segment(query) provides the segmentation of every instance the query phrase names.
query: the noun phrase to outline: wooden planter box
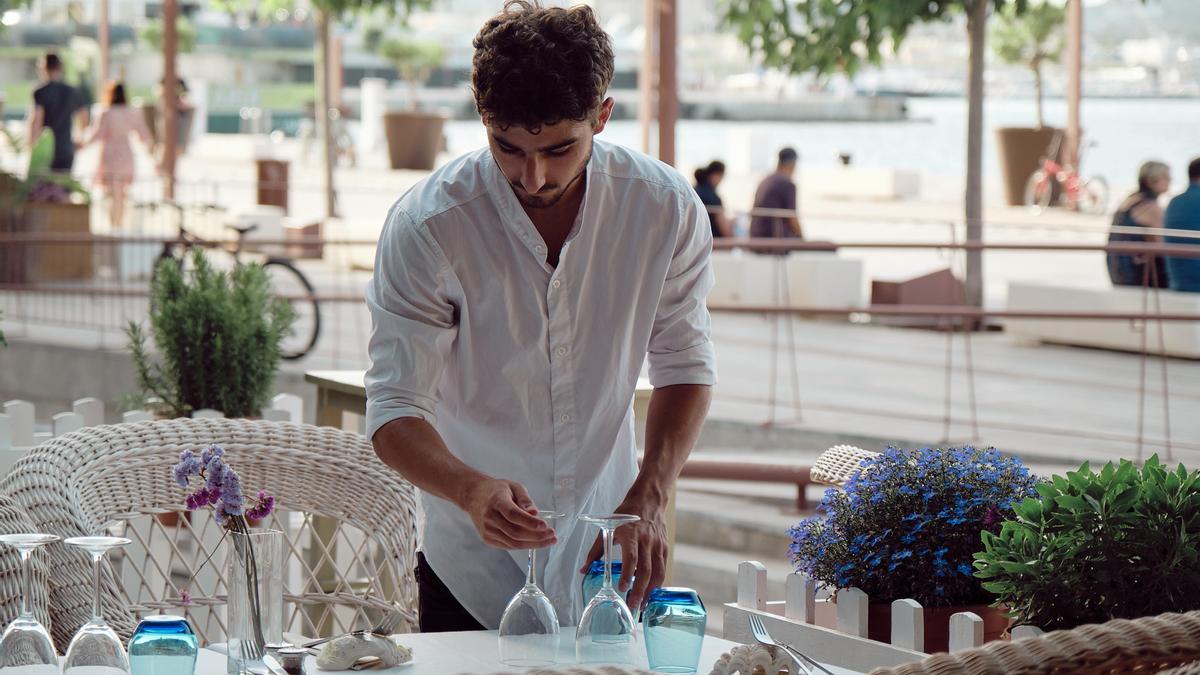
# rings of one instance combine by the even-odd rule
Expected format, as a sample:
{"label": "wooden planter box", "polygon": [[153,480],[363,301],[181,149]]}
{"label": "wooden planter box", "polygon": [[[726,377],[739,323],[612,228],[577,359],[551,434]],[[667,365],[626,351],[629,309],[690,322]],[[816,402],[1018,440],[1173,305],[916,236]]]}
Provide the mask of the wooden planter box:
{"label": "wooden planter box", "polygon": [[[31,244],[27,246],[25,258],[26,262],[24,283],[54,281],[91,279],[93,275],[93,245],[87,242],[67,244]],[[27,203],[23,205],[24,211],[23,231],[27,233],[53,235],[59,234],[90,235],[90,205],[67,203]]]}
{"label": "wooden planter box", "polygon": [[[989,639],[999,639],[1001,635],[992,619],[991,638],[987,638],[988,622],[975,612],[956,612],[947,618],[945,610],[926,609],[912,599],[896,600],[886,610],[878,605],[872,607],[866,594],[854,588],[839,591],[837,604],[816,600],[816,582],[800,574],[790,574],[786,581],[786,600],[766,601],[766,569],[760,562],[749,561],[740,563],[738,573],[738,598],[724,607],[724,639],[753,644],[748,624],[748,614],[759,615],[774,639],[791,644],[814,659],[863,673],[879,667],[891,667],[923,660],[927,655],[927,627],[931,621],[946,621],[949,651],[977,647]],[[891,613],[888,641],[872,639],[871,623],[878,620],[881,611]],[[1030,627],[1013,628],[1013,639],[1041,634],[1040,630]]]}

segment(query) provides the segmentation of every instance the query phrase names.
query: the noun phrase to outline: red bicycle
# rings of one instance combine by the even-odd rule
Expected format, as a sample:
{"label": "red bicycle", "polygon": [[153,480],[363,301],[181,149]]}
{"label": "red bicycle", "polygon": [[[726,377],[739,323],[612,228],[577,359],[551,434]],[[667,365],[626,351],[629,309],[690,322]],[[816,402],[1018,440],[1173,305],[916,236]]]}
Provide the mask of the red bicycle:
{"label": "red bicycle", "polygon": [[1062,131],[1056,133],[1047,153],[1040,160],[1040,168],[1031,175],[1027,182],[1025,192],[1025,203],[1037,214],[1044,212],[1050,205],[1057,187],[1061,203],[1066,208],[1092,214],[1104,214],[1108,209],[1109,189],[1106,181],[1101,176],[1082,177],[1075,166],[1059,164],[1054,158],[1058,156],[1063,137]]}

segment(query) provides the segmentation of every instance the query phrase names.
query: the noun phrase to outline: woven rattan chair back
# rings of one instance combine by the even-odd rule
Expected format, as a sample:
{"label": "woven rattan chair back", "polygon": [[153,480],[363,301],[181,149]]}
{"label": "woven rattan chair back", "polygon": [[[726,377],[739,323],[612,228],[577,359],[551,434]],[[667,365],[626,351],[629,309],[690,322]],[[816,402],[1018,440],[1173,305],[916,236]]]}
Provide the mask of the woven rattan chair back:
{"label": "woven rattan chair back", "polygon": [[[186,614],[203,642],[223,640],[227,596],[224,533],[206,510],[176,517],[187,493],[174,482],[171,470],[182,450],[200,451],[213,443],[224,447],[227,460],[239,474],[248,500],[261,488],[277,498],[277,511],[262,526],[284,531],[284,630],[318,636],[375,624],[385,611],[398,611],[405,615],[398,632],[416,629],[416,590],[413,572],[417,539],[415,488],[377,459],[369,442],[361,436],[331,428],[251,420],[183,419],[86,428],[48,441],[19,462],[0,488],[23,507],[40,530],[65,537],[109,532],[130,538],[134,543],[113,557],[104,581],[104,608],[111,624],[126,638],[140,615],[163,612]],[[47,546],[52,576],[51,605],[58,640],[69,636],[90,614],[92,579],[90,561],[69,546]],[[187,589],[190,603],[180,597]]]}
{"label": "woven rattan chair back", "polygon": [[1048,633],[1037,637],[1011,641],[995,641],[978,648],[935,654],[917,663],[872,671],[872,675],[1114,675],[1126,673],[1155,673],[1200,659],[1200,611],[1184,613],[1171,613],[1131,620],[1121,619]]}

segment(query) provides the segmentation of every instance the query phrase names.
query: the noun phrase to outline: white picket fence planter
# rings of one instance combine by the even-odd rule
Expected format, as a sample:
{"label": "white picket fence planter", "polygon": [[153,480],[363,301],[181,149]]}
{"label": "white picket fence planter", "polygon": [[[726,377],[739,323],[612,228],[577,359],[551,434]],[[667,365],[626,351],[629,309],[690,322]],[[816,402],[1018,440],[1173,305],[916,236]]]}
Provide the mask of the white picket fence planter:
{"label": "white picket fence planter", "polygon": [[[54,437],[63,435],[87,427],[105,424],[105,410],[103,402],[90,397],[75,400],[71,411],[64,411],[53,415],[48,430],[38,431],[36,423],[36,410],[34,404],[21,400],[11,400],[4,403],[0,418],[0,477],[6,475],[13,465],[33,447]],[[302,423],[303,400],[299,395],[283,393],[273,397],[269,408],[262,411],[262,420]],[[122,422],[138,422],[154,420],[154,416],[149,412],[139,410],[122,413]],[[208,409],[195,410],[192,418],[220,418],[225,416],[219,411]]]}
{"label": "white picket fence planter", "polygon": [[[839,590],[837,606],[837,630],[815,625],[817,583],[805,575],[793,573],[786,578],[784,601],[768,601],[766,597],[767,575],[765,566],[755,561],[746,561],[739,564],[737,601],[724,604],[724,638],[735,642],[754,643],[748,624],[748,615],[759,615],[773,638],[792,644],[809,656],[817,660],[864,673],[878,667],[900,665],[925,659],[923,608],[914,599],[894,600],[891,609],[891,644],[868,639],[868,595],[856,588]],[[950,651],[981,646],[984,641],[984,620],[973,612],[961,612],[950,617]],[[1018,639],[1042,634],[1038,628],[1023,626],[1013,629],[1013,638]]]}

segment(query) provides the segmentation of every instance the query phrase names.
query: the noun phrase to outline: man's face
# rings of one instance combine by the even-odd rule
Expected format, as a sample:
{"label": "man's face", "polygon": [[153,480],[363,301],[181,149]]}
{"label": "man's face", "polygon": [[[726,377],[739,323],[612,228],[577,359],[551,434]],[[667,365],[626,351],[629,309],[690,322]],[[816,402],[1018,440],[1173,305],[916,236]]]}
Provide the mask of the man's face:
{"label": "man's face", "polygon": [[504,130],[497,126],[487,126],[489,146],[498,164],[522,205],[527,208],[547,208],[555,205],[584,175],[587,162],[591,155],[593,135],[602,131],[611,113],[613,101],[608,98],[602,106],[597,122],[562,121],[553,125],[543,125],[536,134],[515,125]]}

